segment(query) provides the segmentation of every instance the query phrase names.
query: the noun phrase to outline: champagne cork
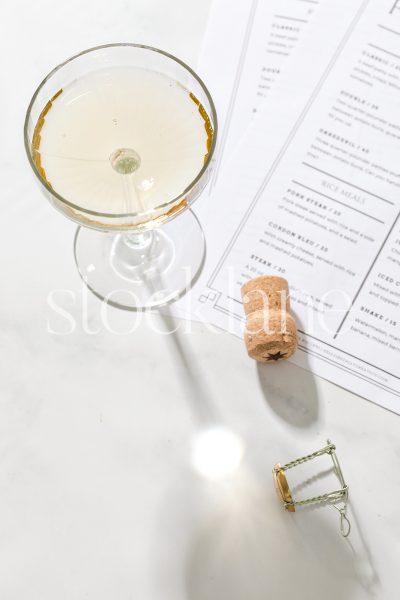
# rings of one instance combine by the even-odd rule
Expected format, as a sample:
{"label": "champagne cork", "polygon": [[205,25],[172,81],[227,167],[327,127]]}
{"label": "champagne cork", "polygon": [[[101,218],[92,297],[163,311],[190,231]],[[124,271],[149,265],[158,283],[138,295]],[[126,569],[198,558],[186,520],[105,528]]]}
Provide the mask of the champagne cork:
{"label": "champagne cork", "polygon": [[281,359],[286,359],[293,355],[297,348],[298,343],[296,322],[290,312],[290,304],[288,283],[284,278],[276,276],[261,276],[250,280],[243,285],[241,289],[243,304],[247,320],[244,338],[249,357],[261,362],[272,362]]}

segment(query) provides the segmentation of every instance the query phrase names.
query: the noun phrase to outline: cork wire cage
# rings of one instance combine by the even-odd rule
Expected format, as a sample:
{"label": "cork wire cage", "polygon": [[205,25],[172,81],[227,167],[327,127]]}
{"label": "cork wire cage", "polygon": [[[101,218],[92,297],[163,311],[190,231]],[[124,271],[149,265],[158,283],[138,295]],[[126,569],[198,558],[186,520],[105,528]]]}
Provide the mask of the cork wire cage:
{"label": "cork wire cage", "polygon": [[[172,302],[188,291],[200,273],[205,255],[205,243],[201,225],[190,208],[209,180],[217,137],[217,116],[212,98],[204,83],[193,70],[179,59],[159,49],[136,44],[121,43],[100,46],[83,51],[55,67],[38,86],[28,106],[24,129],[24,141],[29,163],[44,193],[55,208],[79,225],[74,242],[75,259],[81,277],[94,294],[116,307],[132,310],[157,308]],[[137,110],[117,128],[110,130],[117,120],[106,118],[109,95],[116,110],[132,101]],[[78,153],[72,156],[65,151],[67,135],[63,129],[67,121],[69,140],[75,140]],[[162,87],[161,94],[144,92],[155,82]],[[49,138],[53,131],[57,152],[49,152]],[[202,153],[197,152],[199,136],[205,141]],[[82,109],[80,113],[72,111],[74,106]],[[157,176],[151,169],[158,165]],[[122,191],[113,197],[115,189]],[[162,160],[156,158],[163,151]]]}

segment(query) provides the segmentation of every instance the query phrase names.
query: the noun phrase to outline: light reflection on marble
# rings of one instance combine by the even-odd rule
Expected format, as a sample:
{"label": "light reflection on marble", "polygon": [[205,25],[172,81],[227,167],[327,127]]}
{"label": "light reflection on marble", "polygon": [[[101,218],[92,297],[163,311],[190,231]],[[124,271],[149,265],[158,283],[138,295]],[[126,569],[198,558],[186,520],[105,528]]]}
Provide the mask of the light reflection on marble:
{"label": "light reflection on marble", "polygon": [[220,480],[234,475],[241,463],[244,452],[243,444],[241,440],[236,434],[225,427],[219,425],[211,427],[198,433],[193,440],[192,462],[195,469],[204,477],[211,480]]}
{"label": "light reflection on marble", "polygon": [[[0,109],[3,116],[1,153],[2,193],[0,345],[0,599],[8,600],[150,599],[155,600],[251,600],[294,597],[299,600],[334,600],[398,600],[400,545],[400,518],[396,500],[400,491],[400,418],[286,363],[262,368],[247,359],[242,342],[223,333],[208,333],[203,327],[149,315],[142,318],[109,308],[104,310],[96,299],[83,293],[72,255],[74,226],[50,207],[35,184],[23,152],[22,129],[25,109],[35,85],[57,62],[86,47],[112,41],[133,41],[161,46],[193,64],[198,53],[210,2],[136,0],[65,2],[6,0],[2,7],[2,89]],[[328,509],[303,510],[291,516],[280,509],[271,480],[271,466],[319,447],[330,436],[335,441],[351,492],[352,534],[347,542],[340,537],[336,512]],[[245,448],[242,460],[227,478],[211,480],[192,469],[192,448],[197,436],[213,425],[235,433]],[[50,308],[47,296],[56,289],[58,302],[71,316],[72,322]],[[168,327],[179,329],[175,335],[166,335]]]}

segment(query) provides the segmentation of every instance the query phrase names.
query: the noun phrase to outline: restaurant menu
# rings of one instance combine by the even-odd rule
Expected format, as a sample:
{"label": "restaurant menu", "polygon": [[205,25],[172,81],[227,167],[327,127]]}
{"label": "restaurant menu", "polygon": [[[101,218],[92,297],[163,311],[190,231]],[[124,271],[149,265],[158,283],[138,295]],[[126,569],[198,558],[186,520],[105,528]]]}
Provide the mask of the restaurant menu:
{"label": "restaurant menu", "polygon": [[217,107],[219,126],[217,161],[213,173],[213,178],[208,190],[212,189],[221,175],[222,167],[226,163],[247,129],[249,124],[263,107],[264,100],[270,96],[275,86],[286,70],[302,41],[313,34],[313,25],[316,17],[325,3],[331,0],[247,0],[243,2],[233,2],[229,0],[214,0],[206,32],[205,41],[198,67],[199,73],[203,75]]}
{"label": "restaurant menu", "polygon": [[194,316],[238,335],[243,335],[244,319],[240,287],[248,278],[263,274],[276,274],[287,278],[290,284],[292,309],[298,324],[300,340],[299,350],[290,360],[374,402],[400,413],[400,5],[394,0],[326,0],[314,18],[311,36],[297,46],[295,56],[263,105],[212,191],[212,209],[202,214],[208,249],[206,267],[198,285],[186,300],[186,307]]}

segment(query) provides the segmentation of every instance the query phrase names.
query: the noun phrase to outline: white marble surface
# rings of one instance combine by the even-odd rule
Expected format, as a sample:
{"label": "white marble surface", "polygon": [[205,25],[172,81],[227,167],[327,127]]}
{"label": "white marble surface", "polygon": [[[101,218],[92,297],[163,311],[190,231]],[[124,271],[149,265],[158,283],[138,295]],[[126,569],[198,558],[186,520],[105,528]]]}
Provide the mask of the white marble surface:
{"label": "white marble surface", "polygon": [[[23,151],[22,130],[25,109],[34,87],[55,63],[86,47],[113,41],[135,41],[161,46],[194,65],[200,46],[210,2],[141,0],[34,2],[4,0],[0,28],[2,67],[2,142],[1,146],[2,194],[0,337],[0,596],[1,600],[226,600],[296,599],[313,600],[399,600],[400,522],[398,503],[400,492],[400,420],[396,416],[286,363],[263,368],[247,359],[241,342],[230,335],[211,333],[199,326],[181,323],[175,336],[154,331],[169,324],[155,317],[137,322],[134,315],[110,309],[101,317],[99,301],[82,293],[72,254],[73,226],[49,206],[34,183]],[[269,475],[273,464],[320,447],[329,435],[336,442],[344,471],[351,488],[352,533],[347,543],[338,533],[338,515],[330,508],[306,510],[290,515],[280,510]],[[240,467],[226,480],[209,480],[193,468],[192,453],[194,441],[213,424],[233,430],[243,443],[244,455]],[[55,335],[69,324],[48,307],[47,296],[58,288],[58,301],[71,312],[77,325],[70,335]],[[224,455],[222,444],[208,466]]]}

